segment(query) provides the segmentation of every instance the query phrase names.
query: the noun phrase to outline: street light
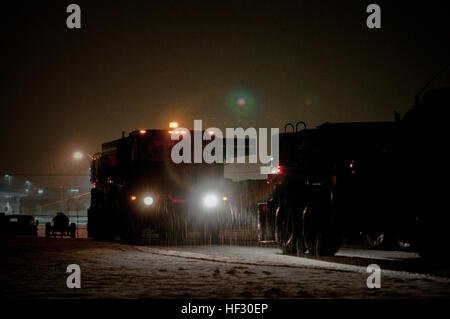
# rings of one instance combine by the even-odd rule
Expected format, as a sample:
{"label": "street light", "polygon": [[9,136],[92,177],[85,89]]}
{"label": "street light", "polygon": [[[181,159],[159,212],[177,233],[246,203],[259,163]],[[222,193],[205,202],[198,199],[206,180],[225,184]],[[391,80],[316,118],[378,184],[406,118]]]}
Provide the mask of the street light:
{"label": "street light", "polygon": [[91,159],[93,159],[93,156],[90,154],[85,152],[77,151],[73,153],[73,157],[75,160],[79,160],[83,158],[84,155],[88,156]]}
{"label": "street light", "polygon": [[[77,161],[79,161],[83,159],[83,158],[85,154],[90,160],[93,160],[93,156],[90,154],[86,152],[79,151],[75,151],[73,154],[73,159]],[[79,209],[77,205],[76,207],[76,220],[77,226],[79,223]],[[74,188],[70,189],[71,194],[72,193],[79,193],[80,191],[81,190],[77,188]],[[64,200],[64,196],[62,191],[61,194],[62,200]],[[77,228],[77,238],[78,236],[78,226]],[[69,212],[69,216],[70,214],[70,208],[68,208]],[[91,170],[90,166],[89,169],[90,170]]]}
{"label": "street light", "polygon": [[82,158],[83,156],[84,155],[80,152],[75,152],[73,155],[74,159],[78,159],[77,160]]}
{"label": "street light", "polygon": [[174,129],[179,127],[179,126],[178,122],[173,121],[169,123],[169,128]]}

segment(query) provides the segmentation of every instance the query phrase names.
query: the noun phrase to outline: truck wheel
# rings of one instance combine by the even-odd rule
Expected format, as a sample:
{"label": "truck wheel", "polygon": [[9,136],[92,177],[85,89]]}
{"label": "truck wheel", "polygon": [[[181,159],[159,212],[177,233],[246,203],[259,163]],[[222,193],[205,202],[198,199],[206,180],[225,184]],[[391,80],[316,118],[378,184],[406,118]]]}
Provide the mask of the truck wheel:
{"label": "truck wheel", "polygon": [[50,237],[51,227],[51,223],[47,222],[45,225],[45,237],[48,238]]}
{"label": "truck wheel", "polygon": [[389,232],[376,231],[365,234],[364,239],[365,244],[371,249],[395,250],[400,248],[400,242],[397,235],[390,234]]}
{"label": "truck wheel", "polygon": [[364,241],[369,248],[372,249],[380,249],[383,245],[385,240],[385,236],[384,232],[370,232],[364,235]]}
{"label": "truck wheel", "polygon": [[303,211],[302,230],[305,247],[308,253],[315,256],[333,256],[338,251],[340,244],[340,237],[337,233],[335,220],[331,206],[313,202],[307,205]]}
{"label": "truck wheel", "polygon": [[76,236],[76,225],[75,223],[71,223],[70,226],[70,238],[75,238]]}
{"label": "truck wheel", "polygon": [[276,236],[280,246],[284,254],[296,254],[297,240],[296,229],[295,231],[296,224],[292,217],[294,216],[286,216],[288,215],[284,209],[278,207],[276,213]]}

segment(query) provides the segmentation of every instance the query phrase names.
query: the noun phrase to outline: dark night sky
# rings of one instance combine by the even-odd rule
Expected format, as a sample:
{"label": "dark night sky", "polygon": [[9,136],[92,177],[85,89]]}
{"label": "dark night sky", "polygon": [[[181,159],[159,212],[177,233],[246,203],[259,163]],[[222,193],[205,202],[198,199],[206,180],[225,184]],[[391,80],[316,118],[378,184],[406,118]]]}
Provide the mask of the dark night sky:
{"label": "dark night sky", "polygon": [[[175,119],[189,127],[193,126],[193,119],[203,119],[206,125],[225,127],[282,127],[286,121],[304,120],[311,127],[327,121],[392,121],[394,109],[405,113],[411,105],[415,94],[433,74],[450,62],[449,40],[450,16],[438,2],[423,1],[418,4],[409,1],[43,1],[39,1],[2,5],[1,108],[1,142],[0,170],[15,169],[42,169],[50,166],[69,168],[74,165],[70,157],[74,148],[93,153],[100,150],[100,143],[120,137],[121,132],[142,128],[166,128],[169,120]],[[365,25],[365,7],[372,2],[378,3],[382,10],[382,30],[369,30]],[[78,3],[82,10],[82,30],[66,29],[66,6],[72,2]],[[234,112],[235,105],[230,105],[235,93],[245,96],[253,105],[246,114]]]}

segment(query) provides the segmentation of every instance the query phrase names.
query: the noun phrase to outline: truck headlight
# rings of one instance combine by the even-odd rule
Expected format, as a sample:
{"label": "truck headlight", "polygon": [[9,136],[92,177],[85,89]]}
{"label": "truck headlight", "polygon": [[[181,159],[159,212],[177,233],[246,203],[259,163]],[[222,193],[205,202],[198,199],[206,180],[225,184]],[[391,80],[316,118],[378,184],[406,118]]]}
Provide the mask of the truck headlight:
{"label": "truck headlight", "polygon": [[218,199],[217,195],[213,194],[206,194],[203,199],[203,203],[206,208],[212,208],[216,207],[218,203]]}
{"label": "truck headlight", "polygon": [[143,200],[145,205],[148,206],[152,205],[154,201],[154,199],[150,196],[145,196]]}

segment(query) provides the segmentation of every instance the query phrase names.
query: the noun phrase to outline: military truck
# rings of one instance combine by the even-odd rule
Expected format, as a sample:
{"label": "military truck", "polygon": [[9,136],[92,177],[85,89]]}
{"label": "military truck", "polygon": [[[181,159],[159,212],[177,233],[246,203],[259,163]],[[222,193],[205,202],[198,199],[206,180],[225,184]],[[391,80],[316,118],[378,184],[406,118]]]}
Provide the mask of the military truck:
{"label": "military truck", "polygon": [[354,236],[354,232],[364,232],[374,245],[381,234],[389,230],[382,227],[387,217],[392,215],[385,203],[390,200],[391,194],[389,179],[391,168],[392,137],[395,127],[394,123],[326,123],[316,128],[283,133],[279,135],[280,142],[280,164],[275,174],[270,175],[269,181],[273,186],[273,193],[267,205],[274,216],[276,237],[285,252],[302,254],[308,252],[314,255],[333,255],[338,250],[343,235]]}
{"label": "military truck", "polygon": [[448,109],[450,105],[450,88],[429,90],[423,97],[419,93],[413,106],[402,119],[397,114],[395,121],[373,123],[326,123],[313,129],[306,129],[305,123],[299,121],[295,126],[289,122],[285,127],[285,132],[280,134],[280,166],[274,169],[269,178],[272,188],[272,195],[260,208],[260,237],[272,237],[268,233],[272,232],[285,253],[321,255],[335,255],[343,238],[350,241],[361,236],[370,247],[392,249],[406,248],[418,250],[422,256],[441,258],[448,255],[449,248],[448,229],[450,220],[444,200],[446,192],[444,173],[448,164],[445,134]]}
{"label": "military truck", "polygon": [[[222,200],[226,182],[223,176],[223,164],[187,163],[175,164],[171,159],[171,148],[179,141],[170,139],[173,131],[151,129],[133,131],[128,136],[103,144],[101,153],[94,154],[91,169],[91,180],[94,186],[91,192],[91,204],[88,210],[88,236],[96,240],[112,241],[117,239],[129,243],[139,243],[145,233],[165,242],[179,242],[184,240],[188,233],[193,233],[206,242],[216,242],[218,238],[218,222],[220,211],[225,205]],[[179,131],[180,139],[194,137],[193,132]]]}
{"label": "military truck", "polygon": [[398,134],[396,144],[396,164],[398,168],[397,199],[397,210],[414,216],[416,220],[414,232],[417,249],[422,256],[430,259],[449,260],[450,244],[448,233],[450,222],[446,199],[448,187],[446,183],[448,179],[448,165],[450,160],[447,149],[448,141],[447,132],[450,104],[450,87],[439,88],[427,91],[421,96],[426,87],[417,94],[415,102],[413,106],[398,123]]}

